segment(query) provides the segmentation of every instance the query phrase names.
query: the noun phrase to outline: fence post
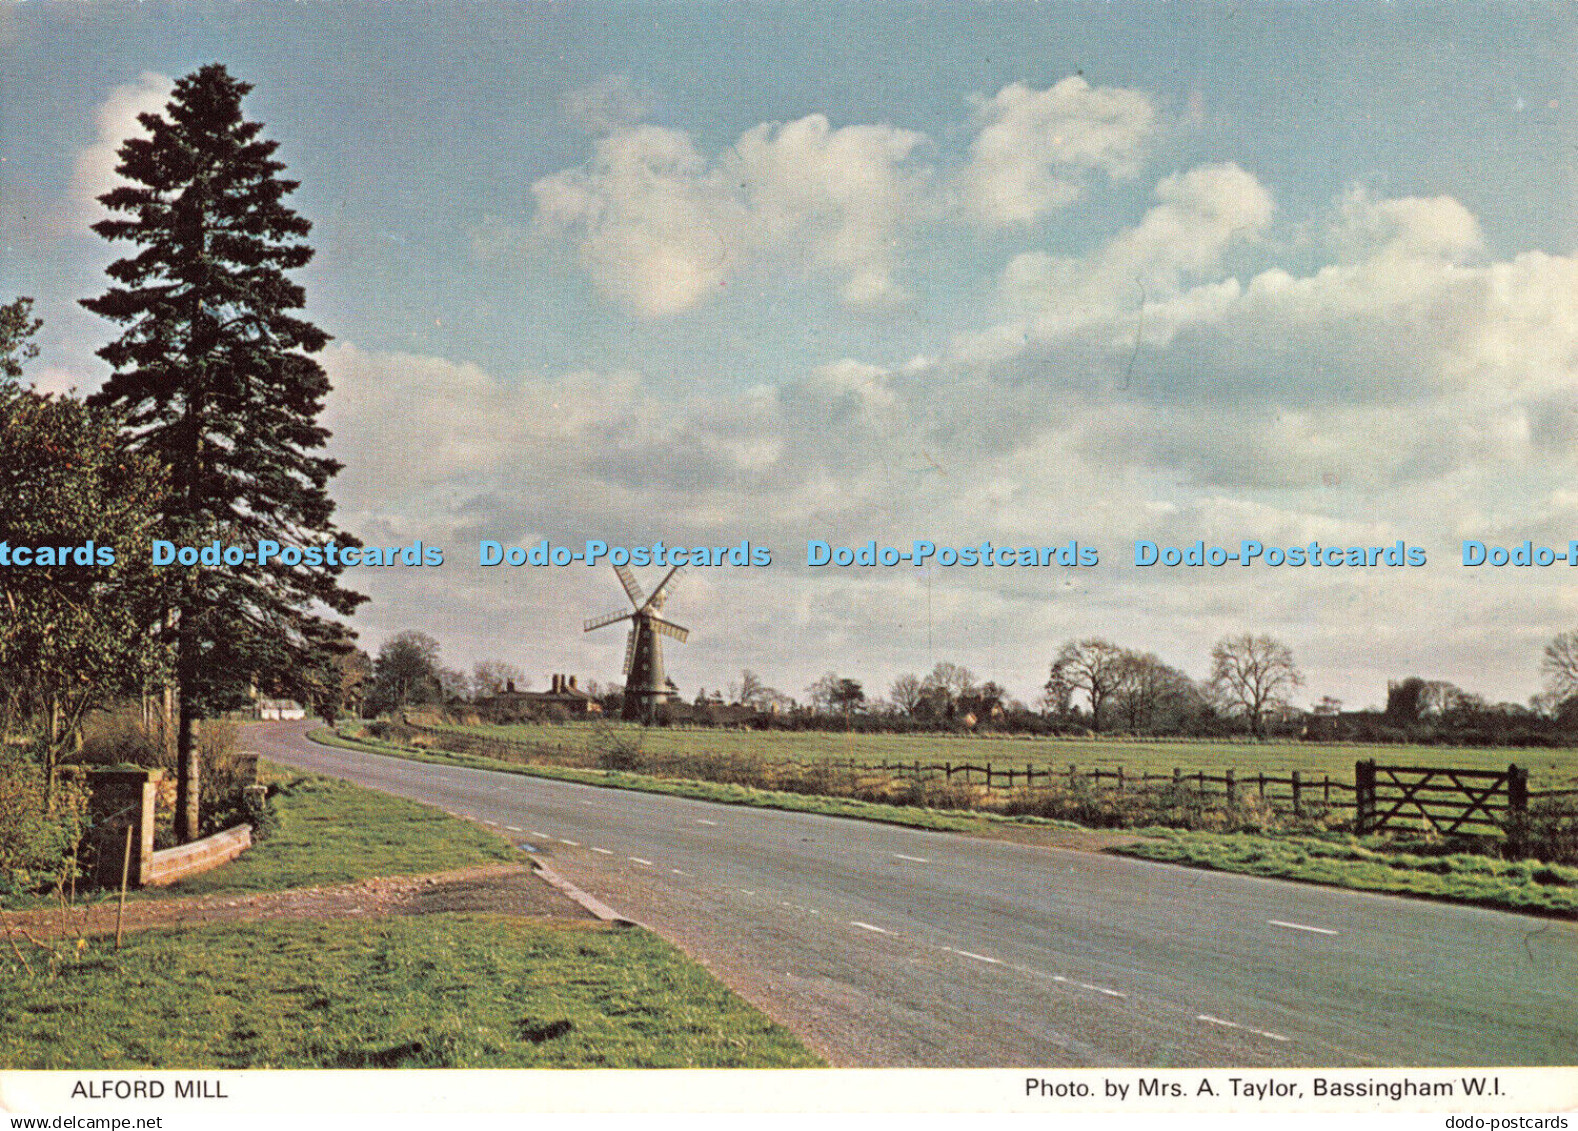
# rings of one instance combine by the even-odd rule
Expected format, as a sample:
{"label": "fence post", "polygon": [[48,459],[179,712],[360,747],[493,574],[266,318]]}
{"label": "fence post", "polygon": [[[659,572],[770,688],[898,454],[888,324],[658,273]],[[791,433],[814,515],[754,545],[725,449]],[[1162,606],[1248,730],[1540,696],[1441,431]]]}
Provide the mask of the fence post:
{"label": "fence post", "polygon": [[1116,778],[1116,786],[1117,792],[1121,793],[1124,788],[1124,767],[1120,764],[1117,769]]}
{"label": "fence post", "polygon": [[1294,816],[1301,818],[1303,814],[1301,798],[1301,778],[1300,771],[1294,769],[1291,774],[1292,803]]}
{"label": "fence post", "polygon": [[1071,763],[1068,768],[1068,779],[1069,789],[1072,790],[1075,788],[1077,781],[1077,769],[1076,765]]}
{"label": "fence post", "polygon": [[1237,793],[1235,771],[1231,766],[1225,770],[1225,778],[1226,800],[1228,805],[1231,806],[1236,803]]}
{"label": "fence post", "polygon": [[1514,764],[1509,766],[1507,783],[1508,791],[1508,824],[1507,829],[1508,851],[1515,858],[1523,857],[1527,847],[1527,807],[1528,803],[1527,770]]}
{"label": "fence post", "polygon": [[1357,761],[1355,768],[1355,828],[1358,835],[1363,836],[1373,831],[1376,803],[1375,799],[1376,765],[1374,759]]}
{"label": "fence post", "polygon": [[944,766],[946,783],[947,782],[951,784],[953,769],[950,762],[945,762]]}

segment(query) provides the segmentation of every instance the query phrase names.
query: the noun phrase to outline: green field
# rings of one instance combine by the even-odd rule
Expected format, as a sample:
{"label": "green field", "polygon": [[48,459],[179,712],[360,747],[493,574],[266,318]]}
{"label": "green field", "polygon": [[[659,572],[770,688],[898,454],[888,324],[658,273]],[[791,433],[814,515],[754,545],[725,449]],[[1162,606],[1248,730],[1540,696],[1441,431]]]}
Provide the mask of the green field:
{"label": "green field", "polygon": [[820,1064],[791,1034],[748,1005],[670,945],[648,932],[480,915],[441,914],[410,918],[259,923],[144,932],[128,936],[120,953],[99,948],[62,968],[56,978],[0,977],[0,1068],[94,1070],[148,1068],[794,1067]]}
{"label": "green field", "polygon": [[1372,758],[1382,764],[1504,770],[1511,762],[1529,769],[1532,790],[1578,787],[1578,749],[1468,747],[1146,739],[873,734],[802,731],[648,728],[606,723],[456,726],[437,728],[546,746],[594,759],[615,738],[639,744],[642,753],[659,758],[704,753],[779,762],[813,762],[851,759],[862,764],[889,761],[978,765],[987,761],[1000,768],[1044,767],[1114,770],[1121,766],[1128,773],[1170,774],[1175,768],[1187,771],[1283,774],[1297,769],[1307,778],[1329,774],[1333,780],[1353,784],[1355,761]]}

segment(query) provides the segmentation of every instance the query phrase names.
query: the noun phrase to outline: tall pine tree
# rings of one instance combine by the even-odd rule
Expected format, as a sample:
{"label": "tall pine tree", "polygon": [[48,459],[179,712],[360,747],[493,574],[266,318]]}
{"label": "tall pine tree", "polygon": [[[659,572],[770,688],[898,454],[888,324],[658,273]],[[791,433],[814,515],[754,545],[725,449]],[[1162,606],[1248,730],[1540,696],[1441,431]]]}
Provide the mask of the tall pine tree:
{"label": "tall pine tree", "polygon": [[[261,139],[261,124],[243,119],[241,101],[252,88],[213,63],[180,80],[164,113],[139,116],[149,136],[124,142],[117,171],[127,182],[99,198],[115,217],[93,225],[106,240],[136,244],[139,250],[107,268],[115,287],[82,305],[125,328],[119,338],[98,352],[115,372],[91,401],[122,413],[132,448],[155,456],[170,468],[170,491],[163,516],[165,536],[178,545],[203,546],[211,543],[356,544],[333,526],[327,484],[341,465],[319,454],[329,435],[317,422],[330,382],[312,355],[328,342],[327,334],[292,313],[304,307],[305,292],[285,274],[308,263],[314,251],[302,241],[311,225],[284,203],[298,183],[280,179],[285,166],[272,158],[278,143]],[[174,647],[177,700],[178,836],[199,836],[199,773],[193,722],[238,703],[249,685],[293,691],[304,671],[342,638],[338,626],[320,617],[319,609],[349,614],[364,598],[340,586],[338,566],[287,566],[275,557],[268,562],[167,569],[164,627]]]}

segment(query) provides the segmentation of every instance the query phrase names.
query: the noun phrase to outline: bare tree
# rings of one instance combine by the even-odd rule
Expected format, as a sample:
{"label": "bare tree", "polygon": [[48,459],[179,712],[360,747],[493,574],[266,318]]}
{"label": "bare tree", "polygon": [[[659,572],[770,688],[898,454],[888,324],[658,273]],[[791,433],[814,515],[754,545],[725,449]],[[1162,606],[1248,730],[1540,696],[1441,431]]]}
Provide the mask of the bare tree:
{"label": "bare tree", "polygon": [[470,684],[471,697],[477,699],[497,695],[508,689],[525,690],[530,682],[518,666],[502,660],[483,660],[474,664]]}
{"label": "bare tree", "polygon": [[1053,663],[1046,689],[1049,698],[1080,692],[1086,695],[1090,704],[1092,730],[1100,730],[1102,710],[1108,699],[1120,686],[1128,671],[1130,652],[1109,641],[1093,638],[1064,644]]}
{"label": "bare tree", "polygon": [[1210,688],[1223,706],[1246,717],[1254,734],[1262,736],[1264,718],[1273,709],[1287,702],[1287,696],[1303,683],[1303,678],[1295,663],[1290,648],[1269,636],[1244,634],[1239,636],[1222,638],[1213,649]]}
{"label": "bare tree", "polygon": [[925,686],[921,678],[912,673],[905,673],[895,679],[889,690],[889,700],[894,706],[909,716],[914,717],[925,698]]}
{"label": "bare tree", "polygon": [[728,690],[728,696],[731,701],[746,706],[759,709],[767,702],[767,696],[771,691],[751,669],[743,669],[739,684],[731,684]]}
{"label": "bare tree", "polygon": [[1112,702],[1130,730],[1158,732],[1178,729],[1189,715],[1197,713],[1202,704],[1200,695],[1193,681],[1184,673],[1166,664],[1155,655],[1126,650],[1117,684],[1112,693]]}
{"label": "bare tree", "polygon": [[1548,690],[1563,701],[1578,695],[1578,630],[1559,633],[1546,647],[1542,667],[1547,679]]}

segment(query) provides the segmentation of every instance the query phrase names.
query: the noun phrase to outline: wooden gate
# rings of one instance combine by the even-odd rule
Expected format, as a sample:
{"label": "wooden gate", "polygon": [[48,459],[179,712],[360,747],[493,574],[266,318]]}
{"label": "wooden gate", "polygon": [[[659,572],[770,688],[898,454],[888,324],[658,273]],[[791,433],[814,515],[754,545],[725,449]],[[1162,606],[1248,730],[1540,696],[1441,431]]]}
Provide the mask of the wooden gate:
{"label": "wooden gate", "polygon": [[1462,831],[1482,835],[1500,832],[1516,850],[1524,826],[1528,799],[1527,770],[1511,764],[1504,772],[1426,767],[1378,766],[1373,759],[1356,762],[1356,831],[1361,835],[1377,832],[1408,819],[1420,818],[1437,833],[1445,837]]}

